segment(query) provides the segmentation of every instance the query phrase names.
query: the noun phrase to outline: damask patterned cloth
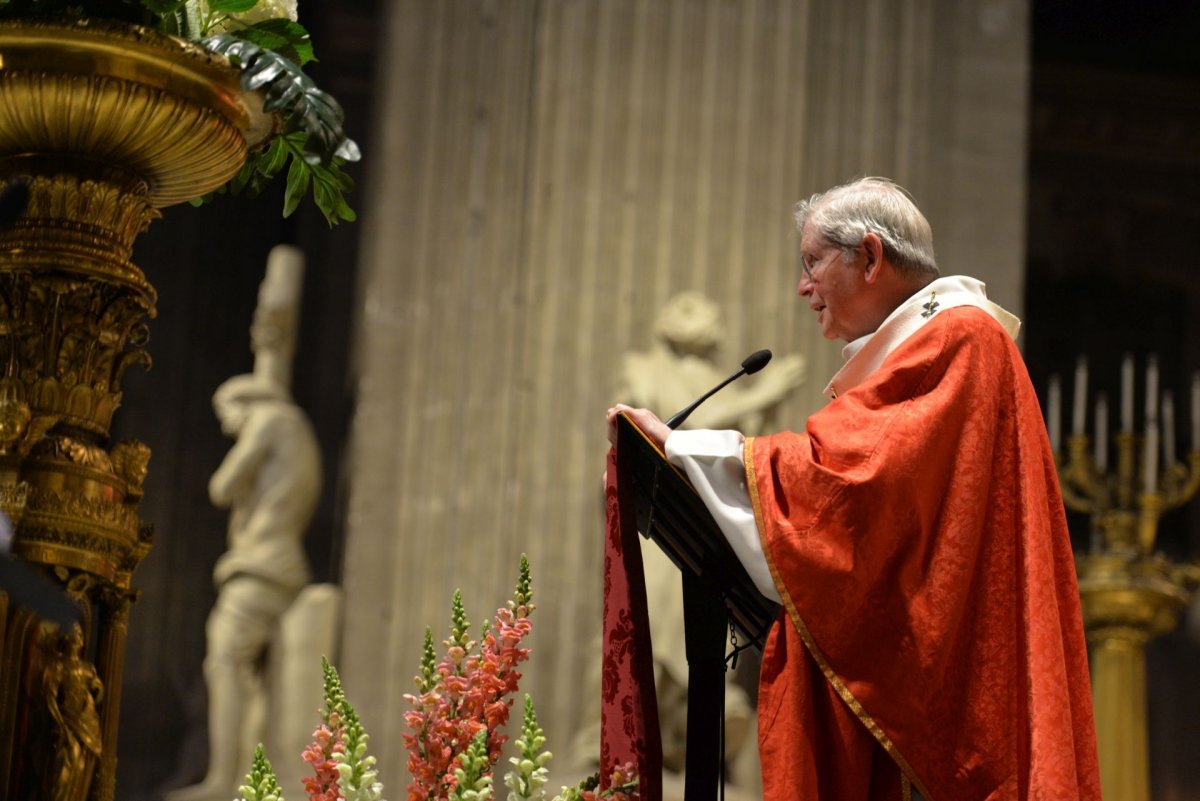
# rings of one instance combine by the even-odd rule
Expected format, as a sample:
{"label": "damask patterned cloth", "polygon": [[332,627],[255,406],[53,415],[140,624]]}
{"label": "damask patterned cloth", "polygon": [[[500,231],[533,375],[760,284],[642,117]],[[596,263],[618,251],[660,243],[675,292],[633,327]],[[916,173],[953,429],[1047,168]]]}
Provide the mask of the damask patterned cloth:
{"label": "damask patterned cloth", "polygon": [[635,517],[635,507],[629,470],[614,448],[609,452],[606,476],[606,533],[604,553],[601,746],[600,763],[601,787],[606,790],[614,769],[629,763],[637,765],[640,801],[662,801],[662,750],[654,682],[654,673],[644,575]]}
{"label": "damask patterned cloth", "polygon": [[942,310],[889,355],[881,368],[809,419],[805,431],[747,439],[744,455],[753,505],[768,562],[785,606],[764,651],[759,694],[760,738],[765,798],[858,801],[905,798],[914,788],[926,801],[1100,799],[1090,687],[1074,565],[1054,463],[1035,392],[1011,337],[986,312],[970,306]]}

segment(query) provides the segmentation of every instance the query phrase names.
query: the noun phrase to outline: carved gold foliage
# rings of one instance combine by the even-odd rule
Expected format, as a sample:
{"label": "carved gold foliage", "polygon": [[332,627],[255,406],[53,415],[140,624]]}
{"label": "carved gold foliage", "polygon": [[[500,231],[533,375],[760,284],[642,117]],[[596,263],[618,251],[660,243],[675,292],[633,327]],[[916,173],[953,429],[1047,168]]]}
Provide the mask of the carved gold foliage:
{"label": "carved gold foliage", "polygon": [[29,200],[24,219],[18,223],[12,236],[14,242],[23,244],[30,236],[39,233],[44,237],[46,229],[59,229],[59,245],[63,230],[74,232],[78,241],[86,243],[89,236],[101,240],[93,243],[97,247],[115,246],[122,261],[127,260],[134,240],[153,220],[161,217],[161,213],[149,204],[147,186],[144,181],[131,177],[122,182],[89,179],[70,174],[57,173],[33,178],[29,183]]}
{"label": "carved gold foliage", "polygon": [[130,543],[137,537],[138,519],[135,511],[127,504],[83,496],[72,493],[61,493],[31,486],[25,506],[26,513],[70,518],[108,530],[113,530],[129,535]]}
{"label": "carved gold foliage", "polygon": [[60,273],[0,271],[0,363],[8,365],[9,376],[0,383],[0,446],[7,448],[19,438],[25,403],[30,409],[30,417],[53,416],[96,433],[104,434],[120,401],[119,383],[125,371],[133,364],[150,365],[144,346],[148,336],[144,318],[153,312],[152,299],[122,284],[84,280]]}
{"label": "carved gold foliage", "polygon": [[124,481],[131,497],[140,498],[143,483],[148,473],[148,465],[151,453],[149,447],[143,443],[136,440],[118,442],[112,449],[110,456],[113,469],[117,477]]}
{"label": "carved gold foliage", "polygon": [[0,483],[0,509],[15,524],[19,522],[24,512],[30,488],[29,484],[23,481],[12,483]]}

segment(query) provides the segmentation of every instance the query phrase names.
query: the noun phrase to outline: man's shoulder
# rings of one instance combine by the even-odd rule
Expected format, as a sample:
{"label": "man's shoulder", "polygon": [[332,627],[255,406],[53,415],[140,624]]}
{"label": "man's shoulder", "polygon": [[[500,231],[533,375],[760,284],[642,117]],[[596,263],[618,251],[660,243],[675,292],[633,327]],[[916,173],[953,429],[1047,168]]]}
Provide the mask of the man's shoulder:
{"label": "man's shoulder", "polygon": [[961,340],[984,346],[1001,347],[1006,350],[1013,342],[1012,337],[1002,324],[984,309],[976,306],[964,305],[946,309],[936,313],[925,327],[932,334],[945,336],[948,342]]}

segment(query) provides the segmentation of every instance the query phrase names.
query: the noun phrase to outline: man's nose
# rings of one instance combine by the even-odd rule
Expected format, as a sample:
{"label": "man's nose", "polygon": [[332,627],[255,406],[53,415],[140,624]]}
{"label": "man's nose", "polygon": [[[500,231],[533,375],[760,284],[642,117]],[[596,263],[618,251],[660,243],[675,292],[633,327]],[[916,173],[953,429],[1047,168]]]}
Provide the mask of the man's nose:
{"label": "man's nose", "polygon": [[813,284],[807,275],[802,275],[797,286],[797,294],[801,297],[806,297],[813,293]]}

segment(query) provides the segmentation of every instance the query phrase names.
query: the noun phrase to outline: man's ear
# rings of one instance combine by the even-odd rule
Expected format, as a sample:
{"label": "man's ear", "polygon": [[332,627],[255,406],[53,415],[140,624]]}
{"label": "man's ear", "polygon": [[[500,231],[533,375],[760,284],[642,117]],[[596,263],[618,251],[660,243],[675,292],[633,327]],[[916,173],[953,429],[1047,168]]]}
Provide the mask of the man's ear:
{"label": "man's ear", "polygon": [[869,284],[873,284],[881,273],[881,268],[884,264],[882,242],[876,233],[866,233],[862,243],[862,248],[865,255],[864,280]]}

